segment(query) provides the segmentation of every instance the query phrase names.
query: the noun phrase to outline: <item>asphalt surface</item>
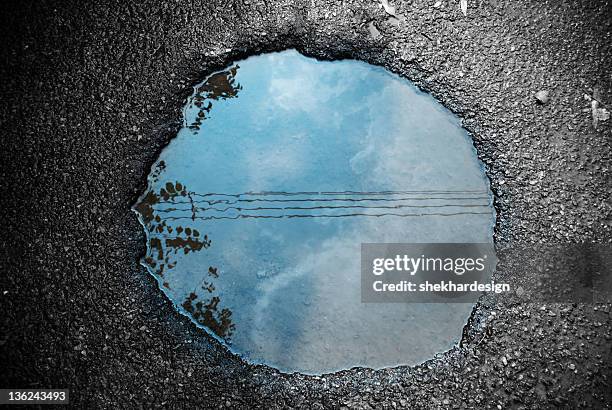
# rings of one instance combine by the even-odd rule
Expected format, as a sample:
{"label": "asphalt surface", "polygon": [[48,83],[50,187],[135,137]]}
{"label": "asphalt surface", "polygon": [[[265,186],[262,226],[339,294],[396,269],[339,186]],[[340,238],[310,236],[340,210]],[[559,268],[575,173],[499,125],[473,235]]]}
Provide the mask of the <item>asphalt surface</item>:
{"label": "asphalt surface", "polygon": [[[69,388],[74,407],[252,407],[461,408],[610,407],[612,403],[611,305],[599,304],[515,304],[502,300],[482,300],[465,330],[462,345],[419,366],[378,371],[357,369],[320,377],[281,374],[267,367],[246,365],[177,313],[139,262],[145,250],[145,235],[130,207],[144,187],[150,165],[180,126],[180,110],[193,85],[208,73],[254,53],[292,48],[319,58],[356,58],[379,64],[414,81],[462,117],[488,170],[498,209],[497,242],[612,242],[611,119],[594,124],[593,108],[609,108],[612,103],[612,6],[605,1],[469,1],[465,17],[457,1],[395,1],[397,20],[375,1],[180,1],[129,1],[4,3],[0,15],[1,47],[0,116],[3,229],[0,287],[0,387]],[[538,91],[549,91],[544,105],[534,97]]]}

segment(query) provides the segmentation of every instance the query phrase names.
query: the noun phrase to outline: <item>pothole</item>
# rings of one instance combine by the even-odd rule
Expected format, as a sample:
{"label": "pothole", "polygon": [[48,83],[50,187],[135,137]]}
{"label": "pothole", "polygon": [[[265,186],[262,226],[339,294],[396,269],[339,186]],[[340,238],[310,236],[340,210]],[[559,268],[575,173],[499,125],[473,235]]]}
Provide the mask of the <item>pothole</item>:
{"label": "pothole", "polygon": [[489,185],[470,139],[457,117],[409,82],[376,66],[356,61],[317,61],[290,50],[251,57],[209,77],[196,87],[184,110],[184,127],[161,154],[150,175],[147,190],[135,207],[147,232],[148,248],[144,264],[179,310],[248,362],[266,364],[282,371],[320,374],[359,366],[375,368],[418,364],[455,345],[472,310],[472,304],[361,304],[360,273],[361,243],[409,243],[492,242],[495,217]]}

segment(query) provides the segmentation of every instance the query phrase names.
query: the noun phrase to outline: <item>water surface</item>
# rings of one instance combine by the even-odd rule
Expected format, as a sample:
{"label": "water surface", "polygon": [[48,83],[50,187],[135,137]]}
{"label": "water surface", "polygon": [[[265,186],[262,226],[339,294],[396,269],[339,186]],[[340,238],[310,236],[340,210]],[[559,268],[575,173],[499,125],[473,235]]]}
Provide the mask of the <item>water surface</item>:
{"label": "water surface", "polygon": [[136,206],[148,235],[148,252],[144,263],[179,310],[251,363],[264,363],[284,371],[317,374],[359,366],[376,368],[419,363],[456,344],[472,307],[468,304],[363,304],[360,295],[360,246],[362,242],[492,242],[494,217],[489,186],[470,139],[457,118],[428,95],[417,90],[412,84],[378,67],[355,61],[322,62],[288,51],[249,58],[211,76],[196,87],[185,108],[184,128],[161,154],[150,175],[147,190]]}

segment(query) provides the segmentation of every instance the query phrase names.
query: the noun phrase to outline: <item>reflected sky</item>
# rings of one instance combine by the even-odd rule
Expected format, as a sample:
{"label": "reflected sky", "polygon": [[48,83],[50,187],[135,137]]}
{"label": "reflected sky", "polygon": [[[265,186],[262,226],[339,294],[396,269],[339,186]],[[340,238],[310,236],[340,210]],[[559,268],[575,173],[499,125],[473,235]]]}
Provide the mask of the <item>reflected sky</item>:
{"label": "reflected sky", "polygon": [[471,142],[455,116],[410,83],[378,67],[355,61],[322,62],[288,51],[249,58],[213,75],[196,87],[185,108],[184,128],[161,154],[150,175],[148,189],[135,207],[146,229],[149,243],[145,264],[178,309],[249,361],[268,364],[283,371],[316,374],[359,366],[376,368],[421,362],[457,343],[472,306],[464,304],[362,304],[360,288],[360,247],[362,242],[492,242],[494,215],[488,184]]}

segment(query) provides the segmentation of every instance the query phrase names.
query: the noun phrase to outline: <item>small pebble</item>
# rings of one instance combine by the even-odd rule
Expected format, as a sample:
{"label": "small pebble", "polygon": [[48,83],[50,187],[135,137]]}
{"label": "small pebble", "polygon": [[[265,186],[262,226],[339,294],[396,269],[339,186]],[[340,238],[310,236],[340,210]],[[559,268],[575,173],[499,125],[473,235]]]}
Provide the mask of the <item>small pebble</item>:
{"label": "small pebble", "polygon": [[543,90],[542,91],[538,91],[535,95],[536,100],[540,103],[542,104],[546,104],[549,100],[550,99],[550,95],[549,91]]}

